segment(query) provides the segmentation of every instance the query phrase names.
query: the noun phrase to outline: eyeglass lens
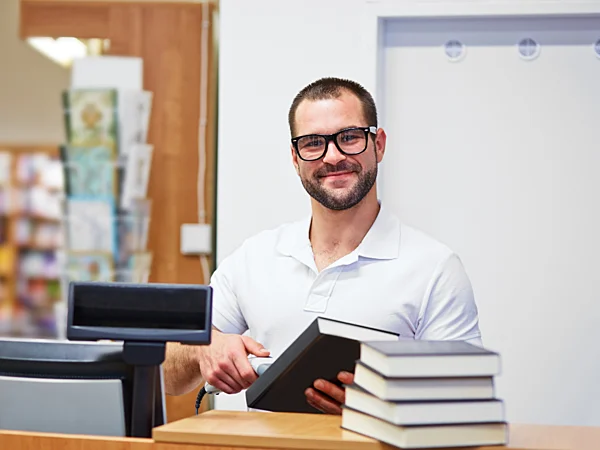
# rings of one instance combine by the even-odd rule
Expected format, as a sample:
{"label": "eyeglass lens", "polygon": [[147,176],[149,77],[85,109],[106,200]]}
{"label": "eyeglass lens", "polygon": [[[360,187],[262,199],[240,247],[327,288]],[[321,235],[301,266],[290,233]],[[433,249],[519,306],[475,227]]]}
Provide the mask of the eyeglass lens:
{"label": "eyeglass lens", "polygon": [[[352,154],[358,154],[365,150],[366,146],[366,133],[360,129],[344,130],[336,136],[336,141],[338,145],[345,153]],[[324,152],[328,141],[324,137],[316,135],[303,136],[298,141],[298,151],[301,157],[308,160],[320,158]]]}

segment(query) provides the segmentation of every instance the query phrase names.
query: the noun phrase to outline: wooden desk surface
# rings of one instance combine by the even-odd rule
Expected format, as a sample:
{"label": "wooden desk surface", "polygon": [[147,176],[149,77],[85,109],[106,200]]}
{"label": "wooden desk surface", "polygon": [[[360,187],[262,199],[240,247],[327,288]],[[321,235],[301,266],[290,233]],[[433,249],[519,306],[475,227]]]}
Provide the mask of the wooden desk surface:
{"label": "wooden desk surface", "polygon": [[[154,429],[154,439],[116,438],[93,436],[8,431],[0,430],[0,450],[197,450],[251,450],[296,449],[391,450],[395,448],[340,428],[340,417],[321,415],[295,415],[243,412],[209,411],[201,415],[187,418]],[[510,441],[508,446],[470,448],[469,450],[600,450],[600,427],[574,427],[527,425],[510,425]]]}
{"label": "wooden desk surface", "polygon": [[[154,442],[196,444],[221,447],[267,448],[305,450],[387,450],[396,448],[340,428],[341,416],[326,415],[223,411],[213,410],[153,429]],[[493,446],[476,448],[480,450],[600,450],[600,427],[565,427],[515,424],[509,426],[509,444],[505,447]]]}

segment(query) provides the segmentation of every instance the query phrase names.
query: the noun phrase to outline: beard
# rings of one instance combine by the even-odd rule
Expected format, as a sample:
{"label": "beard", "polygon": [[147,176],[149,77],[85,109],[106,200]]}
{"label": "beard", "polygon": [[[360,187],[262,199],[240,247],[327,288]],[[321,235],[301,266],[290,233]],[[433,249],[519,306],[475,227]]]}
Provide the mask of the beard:
{"label": "beard", "polygon": [[[313,174],[311,178],[300,177],[303,185],[308,194],[326,208],[337,211],[349,209],[358,204],[368,193],[375,183],[377,176],[377,164],[371,169],[365,171],[360,165],[351,163],[347,161],[342,161],[334,166],[327,164]],[[336,195],[324,187],[321,183],[321,178],[330,173],[340,172],[342,171],[351,171],[357,174],[359,180],[348,191],[341,195]]]}

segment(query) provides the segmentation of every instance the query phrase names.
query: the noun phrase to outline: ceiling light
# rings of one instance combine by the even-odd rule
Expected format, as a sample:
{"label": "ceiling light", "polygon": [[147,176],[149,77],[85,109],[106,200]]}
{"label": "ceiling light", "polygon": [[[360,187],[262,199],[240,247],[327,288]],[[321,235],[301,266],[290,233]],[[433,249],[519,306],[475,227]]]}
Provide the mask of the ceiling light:
{"label": "ceiling light", "polygon": [[28,38],[27,42],[38,51],[57,63],[65,67],[69,67],[74,59],[84,57],[88,54],[88,47],[85,43],[78,39],[70,37],[51,38],[49,37],[36,37],[32,38]]}

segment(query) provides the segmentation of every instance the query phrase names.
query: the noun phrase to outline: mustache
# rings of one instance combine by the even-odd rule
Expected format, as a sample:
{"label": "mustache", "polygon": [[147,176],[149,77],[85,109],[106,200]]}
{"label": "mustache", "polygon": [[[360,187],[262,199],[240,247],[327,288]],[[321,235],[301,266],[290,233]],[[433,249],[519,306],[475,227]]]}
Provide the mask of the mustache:
{"label": "mustache", "polygon": [[348,161],[342,161],[335,165],[326,164],[318,170],[313,174],[317,177],[323,177],[328,175],[332,173],[343,172],[360,172],[360,165],[352,163]]}

